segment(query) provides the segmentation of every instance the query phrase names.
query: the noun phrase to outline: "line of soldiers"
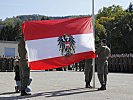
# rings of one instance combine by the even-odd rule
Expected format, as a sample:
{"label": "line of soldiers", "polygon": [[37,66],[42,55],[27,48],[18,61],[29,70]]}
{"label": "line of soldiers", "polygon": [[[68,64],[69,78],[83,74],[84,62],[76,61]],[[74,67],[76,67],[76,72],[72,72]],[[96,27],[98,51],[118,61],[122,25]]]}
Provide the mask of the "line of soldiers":
{"label": "line of soldiers", "polygon": [[108,60],[109,63],[108,68],[109,66],[109,71],[112,72],[133,72],[133,54],[114,54],[110,56]]}
{"label": "line of soldiers", "polygon": [[[133,72],[133,54],[113,54],[109,57],[108,62],[109,73],[110,72]],[[78,63],[75,63],[73,67],[72,65],[72,70],[79,71],[84,71],[85,61],[84,60]],[[97,61],[96,62],[97,64]]]}
{"label": "line of soldiers", "polygon": [[0,56],[0,71],[13,71],[14,67],[14,63],[15,59],[18,59],[18,57],[12,57]]}
{"label": "line of soldiers", "polygon": [[[133,54],[112,54],[109,58],[108,60],[108,64],[109,72],[133,72]],[[14,67],[14,60],[16,59],[20,59],[16,56],[17,57],[10,57],[0,56],[0,71],[13,71]],[[73,65],[71,69],[77,71],[84,71],[84,62],[85,64],[84,60],[80,62]]]}

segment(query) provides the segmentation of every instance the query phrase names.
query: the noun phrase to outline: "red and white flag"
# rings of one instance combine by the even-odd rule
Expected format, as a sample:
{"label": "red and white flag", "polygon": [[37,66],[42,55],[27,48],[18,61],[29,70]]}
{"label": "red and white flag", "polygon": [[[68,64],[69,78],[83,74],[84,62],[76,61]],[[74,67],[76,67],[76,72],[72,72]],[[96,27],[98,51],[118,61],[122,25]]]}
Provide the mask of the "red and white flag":
{"label": "red and white flag", "polygon": [[90,17],[83,17],[81,18],[72,18],[55,20],[51,20],[31,21],[27,21],[22,24],[22,29],[26,43],[26,47],[28,55],[28,59],[29,65],[31,70],[40,70],[56,68],[67,66],[74,63],[78,62],[85,59],[95,58],[96,57],[94,43],[94,37],[92,27],[92,18]]}

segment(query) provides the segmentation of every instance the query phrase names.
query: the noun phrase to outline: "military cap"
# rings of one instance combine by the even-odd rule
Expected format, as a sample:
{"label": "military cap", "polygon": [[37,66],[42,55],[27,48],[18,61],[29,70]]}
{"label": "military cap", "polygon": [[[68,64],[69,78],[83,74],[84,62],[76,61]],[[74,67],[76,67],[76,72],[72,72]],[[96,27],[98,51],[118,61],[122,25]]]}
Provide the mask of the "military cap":
{"label": "military cap", "polygon": [[102,39],[101,42],[105,44],[107,44],[107,40],[106,39]]}

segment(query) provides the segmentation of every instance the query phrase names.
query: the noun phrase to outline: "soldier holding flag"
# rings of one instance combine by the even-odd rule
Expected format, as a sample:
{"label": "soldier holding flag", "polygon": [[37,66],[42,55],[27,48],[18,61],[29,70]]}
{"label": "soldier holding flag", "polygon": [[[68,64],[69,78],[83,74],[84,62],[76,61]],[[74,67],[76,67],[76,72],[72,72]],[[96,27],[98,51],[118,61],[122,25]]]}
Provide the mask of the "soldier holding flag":
{"label": "soldier holding flag", "polygon": [[18,43],[19,41],[18,46],[18,51],[20,58],[19,65],[20,73],[21,87],[21,96],[28,95],[32,95],[30,93],[26,93],[26,89],[28,85],[30,72],[27,62],[26,58],[26,54],[27,52],[25,46],[25,42],[23,36],[20,36],[18,39]]}
{"label": "soldier holding flag", "polygon": [[97,89],[99,90],[106,90],[107,77],[108,71],[108,61],[107,61],[110,54],[110,50],[108,46],[107,48],[107,44],[106,46],[107,42],[104,38],[102,41],[101,39],[101,45],[96,51],[97,55],[98,53],[98,57],[97,68],[98,78],[100,82],[101,86],[101,87]]}

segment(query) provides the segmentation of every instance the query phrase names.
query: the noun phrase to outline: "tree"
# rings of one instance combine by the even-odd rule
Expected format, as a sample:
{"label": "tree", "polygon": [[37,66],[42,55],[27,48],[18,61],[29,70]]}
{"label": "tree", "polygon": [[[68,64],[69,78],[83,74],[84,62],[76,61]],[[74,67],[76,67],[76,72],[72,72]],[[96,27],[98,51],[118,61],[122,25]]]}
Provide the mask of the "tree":
{"label": "tree", "polygon": [[100,19],[102,17],[109,17],[113,18],[114,17],[118,17],[122,15],[124,14],[122,13],[126,13],[122,8],[121,6],[117,5],[118,6],[113,5],[108,7],[102,7],[104,8],[99,10],[97,16],[96,14],[96,19]]}
{"label": "tree", "polygon": [[15,26],[11,25],[7,25],[3,27],[0,33],[0,40],[14,41],[15,41],[15,39],[21,32],[21,28],[19,23],[18,22]]}
{"label": "tree", "polygon": [[15,40],[16,40],[16,36],[17,38],[22,32],[21,28],[21,24],[19,23],[17,23],[13,29],[12,39]]}
{"label": "tree", "polygon": [[40,19],[43,20],[50,20],[50,18],[46,16],[44,16]]}
{"label": "tree", "polygon": [[124,10],[119,6],[113,6],[115,5],[109,7],[105,7],[99,11],[99,12],[96,16],[96,25],[95,23],[96,41],[98,37],[99,41],[100,39],[105,38],[108,40],[108,45],[110,45],[112,52],[113,53],[133,53],[133,43],[132,45],[133,39],[132,40],[133,34],[132,35],[133,30],[133,14],[125,11],[126,10]]}

